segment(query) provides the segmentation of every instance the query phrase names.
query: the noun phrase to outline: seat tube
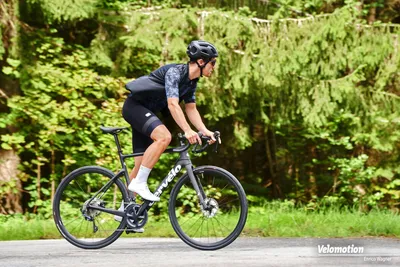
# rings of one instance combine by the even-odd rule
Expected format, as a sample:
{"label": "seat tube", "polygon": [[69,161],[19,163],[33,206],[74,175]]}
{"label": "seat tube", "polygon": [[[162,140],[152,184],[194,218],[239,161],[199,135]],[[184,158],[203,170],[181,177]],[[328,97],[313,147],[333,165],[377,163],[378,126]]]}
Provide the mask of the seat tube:
{"label": "seat tube", "polygon": [[118,153],[121,165],[124,171],[125,177],[128,186],[130,180],[126,164],[125,165],[124,158],[122,152],[122,151],[119,140],[117,134],[114,134],[114,139],[117,146]]}

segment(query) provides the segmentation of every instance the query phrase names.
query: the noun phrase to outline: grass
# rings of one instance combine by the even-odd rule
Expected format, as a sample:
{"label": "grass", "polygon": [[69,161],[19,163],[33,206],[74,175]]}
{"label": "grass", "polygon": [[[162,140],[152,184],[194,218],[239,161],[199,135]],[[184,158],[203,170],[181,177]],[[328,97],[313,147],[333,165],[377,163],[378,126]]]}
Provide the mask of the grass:
{"label": "grass", "polygon": [[[273,204],[267,204],[262,207],[250,207],[247,222],[244,230],[241,236],[254,237],[368,237],[400,237],[400,218],[397,214],[387,210],[373,210],[367,213],[363,213],[353,209],[326,208],[318,211],[307,210],[306,208],[296,208],[285,205]],[[40,218],[39,216],[24,216],[19,214],[10,216],[0,215],[0,240],[20,240],[61,238],[61,236],[56,228],[53,220]],[[177,237],[171,226],[168,220],[157,221],[150,217],[144,234],[123,234],[123,237]]]}
{"label": "grass", "polygon": [[400,216],[388,210],[373,210],[367,213],[349,208],[342,209],[336,208],[327,208],[317,211],[309,210],[305,208],[275,207],[271,204],[264,207],[254,207],[250,210],[247,223],[243,233],[244,236],[275,237],[322,237],[326,238],[333,237],[378,237],[395,237],[400,238]]}

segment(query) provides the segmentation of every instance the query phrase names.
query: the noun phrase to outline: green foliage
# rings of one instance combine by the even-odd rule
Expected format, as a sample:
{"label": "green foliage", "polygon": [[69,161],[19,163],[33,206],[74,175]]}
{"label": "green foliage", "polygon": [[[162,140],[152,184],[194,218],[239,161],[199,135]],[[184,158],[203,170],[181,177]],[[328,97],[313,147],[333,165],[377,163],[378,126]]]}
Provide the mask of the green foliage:
{"label": "green foliage", "polygon": [[[361,20],[354,1],[347,2],[346,7],[335,10],[332,14],[295,18],[306,12],[317,14],[326,7],[323,1],[282,1],[271,14],[274,20],[251,19],[255,14],[253,9],[236,5],[237,12],[218,9],[165,8],[186,5],[189,1],[167,1],[160,8],[146,9],[148,1],[135,1],[91,0],[69,1],[29,0],[27,12],[32,16],[40,14],[33,25],[48,25],[43,29],[21,28],[21,53],[14,53],[1,68],[3,74],[17,83],[22,92],[7,99],[8,112],[0,113],[1,145],[2,149],[16,149],[22,158],[21,169],[26,180],[26,189],[31,195],[30,206],[40,210],[48,204],[50,183],[56,183],[71,170],[79,166],[97,164],[116,170],[119,166],[112,136],[101,134],[98,125],[127,125],[120,113],[126,94],[123,85],[130,79],[146,74],[162,65],[173,62],[186,62],[185,46],[193,39],[205,39],[215,44],[220,54],[214,76],[210,79],[201,79],[197,93],[197,102],[208,125],[223,130],[224,153],[220,163],[239,176],[250,190],[273,197],[289,196],[300,202],[310,202],[311,208],[317,196],[329,202],[352,203],[362,199],[368,206],[381,205],[397,207],[400,173],[398,166],[400,131],[400,105],[399,94],[400,78],[399,27],[381,24],[372,26]],[[153,187],[170,168],[170,155],[162,159],[154,172]],[[120,134],[124,151],[131,151],[131,134]],[[89,41],[84,43],[74,37],[79,32],[88,33]],[[43,183],[40,197],[35,186],[38,179]],[[335,177],[341,182],[331,193]],[[89,18],[92,25],[76,24]],[[361,185],[366,194],[360,194],[357,185]],[[0,42],[0,57],[5,53]],[[337,1],[329,1],[328,5],[336,5]],[[156,6],[164,1],[153,1]]]}
{"label": "green foliage", "polygon": [[341,183],[339,195],[350,195],[350,197],[353,201],[357,202],[359,198],[366,194],[372,179],[375,171],[375,167],[365,167],[365,163],[368,159],[368,155],[363,154],[355,158],[342,158],[330,159],[333,161],[333,165],[332,170],[339,169],[338,183]]}
{"label": "green foliage", "polygon": [[48,23],[58,22],[73,21],[77,21],[89,18],[91,18],[95,15],[96,7],[98,0],[47,0],[28,0],[27,2],[32,5],[32,8],[35,8],[35,4],[38,5],[38,9],[43,13],[45,18]]}
{"label": "green foliage", "polygon": [[[78,166],[99,164],[114,167],[118,162],[115,156],[115,146],[113,140],[102,134],[98,127],[102,125],[124,125],[123,119],[119,116],[122,103],[115,101],[124,94],[123,81],[107,76],[100,76],[95,72],[89,69],[89,62],[83,49],[78,47],[74,48],[64,44],[61,38],[46,38],[45,40],[39,39],[32,39],[32,46],[37,48],[31,55],[38,58],[34,65],[26,66],[21,70],[21,85],[24,95],[14,97],[9,99],[7,104],[11,112],[4,117],[4,122],[2,126],[11,125],[20,129],[17,133],[1,135],[1,146],[5,149],[15,148],[22,154],[28,153],[32,158],[24,159],[23,169],[35,182],[38,175],[44,185],[41,189],[41,199],[36,192],[36,184],[31,184],[26,188],[30,193],[32,200],[28,206],[47,209],[49,205],[50,194],[46,186],[52,181],[59,181],[65,174]],[[54,173],[47,177],[40,177],[37,166],[50,166]],[[122,137],[124,144],[129,144],[127,135]],[[20,64],[9,61],[10,65],[15,66]],[[44,214],[51,214],[50,209]]]}
{"label": "green foliage", "polygon": [[8,66],[4,66],[2,70],[4,74],[8,75],[15,78],[19,78],[20,76],[20,72],[19,74],[18,68],[21,62],[19,60],[15,60],[10,58],[7,58],[6,62],[10,65]]}

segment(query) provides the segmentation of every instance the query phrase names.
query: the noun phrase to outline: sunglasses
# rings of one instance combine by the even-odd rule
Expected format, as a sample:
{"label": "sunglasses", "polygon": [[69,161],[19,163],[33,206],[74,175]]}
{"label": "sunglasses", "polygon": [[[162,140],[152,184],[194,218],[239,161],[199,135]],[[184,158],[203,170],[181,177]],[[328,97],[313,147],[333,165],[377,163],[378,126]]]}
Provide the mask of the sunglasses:
{"label": "sunglasses", "polygon": [[215,66],[216,64],[216,59],[212,59],[214,60],[210,60],[209,63],[211,63],[212,66]]}

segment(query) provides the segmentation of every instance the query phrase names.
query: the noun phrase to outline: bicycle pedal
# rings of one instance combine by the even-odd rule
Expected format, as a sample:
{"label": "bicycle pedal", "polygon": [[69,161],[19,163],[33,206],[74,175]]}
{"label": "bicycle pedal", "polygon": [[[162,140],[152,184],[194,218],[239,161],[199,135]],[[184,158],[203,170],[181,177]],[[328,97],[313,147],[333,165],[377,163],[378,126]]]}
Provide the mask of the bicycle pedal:
{"label": "bicycle pedal", "polygon": [[[144,232],[144,230],[140,228],[139,229],[127,228],[125,230],[126,234],[130,234],[132,233],[137,234],[137,233],[139,234]],[[140,229],[142,230],[139,230]]]}
{"label": "bicycle pedal", "polygon": [[135,233],[137,232],[134,232],[130,229],[125,229],[125,233],[128,234]]}

